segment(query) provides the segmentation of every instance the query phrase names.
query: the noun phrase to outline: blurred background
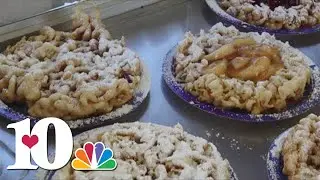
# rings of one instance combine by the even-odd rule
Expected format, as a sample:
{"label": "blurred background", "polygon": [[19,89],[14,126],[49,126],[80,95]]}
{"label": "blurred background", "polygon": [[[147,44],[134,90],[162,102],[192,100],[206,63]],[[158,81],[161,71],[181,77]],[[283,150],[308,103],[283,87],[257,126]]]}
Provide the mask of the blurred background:
{"label": "blurred background", "polygon": [[0,26],[2,26],[14,22],[25,19],[43,12],[69,4],[76,1],[77,0],[1,0],[0,13]]}

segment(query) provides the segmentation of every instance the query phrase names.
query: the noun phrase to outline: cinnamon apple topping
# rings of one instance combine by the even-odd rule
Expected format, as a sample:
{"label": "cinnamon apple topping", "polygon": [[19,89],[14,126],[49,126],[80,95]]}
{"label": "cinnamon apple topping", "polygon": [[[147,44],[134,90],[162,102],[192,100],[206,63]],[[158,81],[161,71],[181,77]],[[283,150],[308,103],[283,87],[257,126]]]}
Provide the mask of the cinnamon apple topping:
{"label": "cinnamon apple topping", "polygon": [[283,63],[281,60],[280,52],[278,48],[268,45],[261,44],[257,44],[252,38],[247,38],[243,39],[235,39],[232,43],[224,45],[212,53],[203,57],[211,62],[209,66],[205,67],[204,72],[205,74],[213,72],[218,75],[227,75],[228,77],[235,78],[242,80],[250,80],[255,82],[260,81],[267,80],[279,70],[284,67]]}

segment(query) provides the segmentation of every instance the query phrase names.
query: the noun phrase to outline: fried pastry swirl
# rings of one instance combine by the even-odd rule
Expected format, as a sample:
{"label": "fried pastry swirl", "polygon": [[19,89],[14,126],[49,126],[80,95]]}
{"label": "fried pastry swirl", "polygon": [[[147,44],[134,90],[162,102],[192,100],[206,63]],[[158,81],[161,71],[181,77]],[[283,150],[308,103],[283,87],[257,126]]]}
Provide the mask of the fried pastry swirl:
{"label": "fried pastry swirl", "polygon": [[306,86],[311,80],[311,71],[307,63],[306,57],[299,51],[293,48],[287,43],[282,43],[269,34],[265,33],[260,34],[256,33],[245,33],[239,32],[234,26],[226,27],[219,23],[212,27],[207,33],[202,30],[198,36],[194,35],[189,32],[185,34],[185,39],[179,43],[176,54],[174,58],[174,74],[176,81],[182,85],[185,90],[198,97],[200,101],[211,103],[224,108],[237,108],[246,110],[254,114],[261,114],[268,110],[281,110],[286,108],[288,99],[299,100],[303,95]]}
{"label": "fried pastry swirl", "polygon": [[320,177],[320,117],[312,114],[307,117],[302,119],[290,132],[285,140],[282,148],[282,152],[284,163],[283,173],[287,175],[289,180],[318,180]]}
{"label": "fried pastry swirl", "polygon": [[223,159],[215,146],[204,139],[189,134],[182,129],[181,125],[177,125],[173,128],[147,123],[134,122],[136,123],[116,124],[96,129],[81,134],[75,137],[75,148],[81,147],[87,142],[101,142],[109,148],[113,150],[114,154],[113,158],[117,161],[117,168],[113,171],[76,171],[72,168],[71,163],[67,164],[64,168],[57,171],[54,175],[52,179],[57,180],[65,179],[66,180],[91,180],[95,179],[134,180],[171,179],[169,180],[188,179],[225,180],[231,179],[231,171],[229,163],[226,159]]}
{"label": "fried pastry swirl", "polygon": [[[254,25],[263,26],[275,30],[282,29],[286,29],[293,30],[305,27],[310,27],[316,26],[320,24],[320,4],[319,0],[301,0],[299,5],[290,7],[280,6],[273,8],[268,5],[264,3],[258,3],[252,0],[221,0],[219,4],[227,13],[234,17],[238,19]],[[274,1],[277,2],[286,2],[284,1]]]}
{"label": "fried pastry swirl", "polygon": [[124,37],[121,40],[111,39],[110,33],[106,30],[101,22],[99,15],[92,17],[82,12],[78,9],[73,16],[72,32],[67,32],[57,31],[49,27],[45,27],[41,30],[39,35],[28,37],[24,37],[16,44],[8,47],[0,56],[0,99],[7,103],[26,103],[30,109],[28,111],[31,116],[40,117],[46,117],[51,116],[61,118],[68,120],[106,113],[128,102],[133,96],[133,92],[140,80],[140,59],[136,54],[125,46]]}

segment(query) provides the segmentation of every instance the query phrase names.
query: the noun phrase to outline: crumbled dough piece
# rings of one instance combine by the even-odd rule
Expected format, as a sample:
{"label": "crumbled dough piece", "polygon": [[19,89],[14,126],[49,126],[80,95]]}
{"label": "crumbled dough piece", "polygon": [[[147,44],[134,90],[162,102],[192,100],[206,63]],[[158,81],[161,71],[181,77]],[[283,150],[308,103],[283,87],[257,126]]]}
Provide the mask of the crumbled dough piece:
{"label": "crumbled dough piece", "polygon": [[[214,104],[226,108],[237,108],[246,110],[254,114],[261,114],[268,110],[281,110],[287,107],[287,101],[291,99],[298,100],[302,97],[306,87],[311,80],[311,71],[306,62],[305,57],[301,52],[293,48],[287,43],[283,43],[275,39],[275,37],[267,33],[257,34],[259,33],[245,33],[239,32],[234,26],[226,27],[221,23],[217,23],[206,34],[203,30],[197,37],[189,32],[185,34],[185,39],[180,42],[178,46],[178,51],[175,56],[175,79],[183,86],[185,90],[198,97],[199,100]],[[282,64],[279,69],[270,70],[272,75],[262,81],[243,80],[230,77],[236,77],[224,73],[226,70],[225,60],[219,60],[222,48],[227,58],[231,56],[234,58],[232,53],[226,53],[236,51],[233,47],[225,46],[236,41],[240,43],[243,39],[247,39],[245,43],[252,43],[248,39],[252,38],[258,44],[269,46],[275,47],[280,54],[272,53],[272,61],[278,61]],[[267,48],[265,52],[261,51],[263,57],[268,50]]]}
{"label": "crumbled dough piece", "polygon": [[140,81],[141,70],[139,57],[132,51],[125,46],[124,37],[120,40],[115,40],[111,39],[110,33],[106,30],[101,22],[100,17],[91,17],[78,9],[73,17],[72,32],[66,32],[56,31],[50,27],[45,27],[40,31],[40,35],[27,38],[23,37],[19,42],[12,46],[9,46],[0,56],[0,99],[8,103],[19,102],[26,103],[29,108],[29,114],[36,117],[47,117],[51,116],[70,120],[95,115],[107,113],[120,106],[132,99],[134,90]]}
{"label": "crumbled dough piece", "polygon": [[184,132],[181,126],[177,125],[173,128],[153,124],[149,124],[136,122],[136,123],[115,124],[110,126],[99,128],[93,131],[81,134],[75,137],[75,148],[79,148],[87,141],[93,142],[102,141],[105,145],[113,150],[115,159],[118,163],[117,168],[113,171],[74,171],[70,164],[55,173],[53,179],[69,179],[78,180],[107,179],[125,179],[129,180],[134,179],[169,179],[173,180],[184,179],[191,179],[226,180],[231,179],[231,174],[229,162],[222,158],[216,147],[212,144],[203,139]]}
{"label": "crumbled dough piece", "polygon": [[292,129],[288,135],[285,140],[282,148],[282,152],[284,163],[283,173],[288,176],[289,180],[303,179],[318,180],[320,176],[320,116],[312,114],[307,117],[303,119]]}

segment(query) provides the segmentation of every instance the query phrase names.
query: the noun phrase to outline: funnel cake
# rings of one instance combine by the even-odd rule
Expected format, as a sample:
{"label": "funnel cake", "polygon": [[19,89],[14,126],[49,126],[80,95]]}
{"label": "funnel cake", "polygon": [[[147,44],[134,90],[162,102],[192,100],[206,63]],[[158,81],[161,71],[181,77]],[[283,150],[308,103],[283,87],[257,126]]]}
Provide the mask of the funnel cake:
{"label": "funnel cake", "polygon": [[283,43],[267,33],[245,33],[239,32],[234,26],[226,27],[219,23],[214,26],[207,32],[201,30],[200,35],[194,35],[189,32],[185,34],[185,39],[179,43],[174,62],[174,75],[177,81],[189,92],[201,101],[207,102],[225,108],[237,108],[246,110],[254,114],[259,114],[264,113],[268,110],[281,110],[287,107],[287,100],[294,100],[298,101],[303,95],[305,88],[311,81],[311,71],[305,60],[305,56],[299,51],[293,48],[287,43]]}
{"label": "funnel cake", "polygon": [[111,39],[110,33],[105,28],[101,21],[99,13],[94,17],[88,15],[77,9],[76,13],[73,15],[72,32],[67,32],[57,31],[49,27],[45,27],[41,30],[39,35],[28,37],[24,37],[16,44],[8,47],[0,56],[0,99],[7,103],[26,103],[28,106],[28,111],[31,116],[38,117],[47,117],[52,116],[69,120],[108,113],[114,109],[120,107],[132,99],[134,90],[139,83],[141,74],[140,59],[136,54],[125,46],[125,42],[123,36],[121,40]]}
{"label": "funnel cake", "polygon": [[310,27],[315,26],[320,24],[320,2],[317,0],[304,0],[298,1],[299,3],[295,1],[269,1],[268,5],[261,1],[257,1],[249,0],[221,0],[219,4],[230,15],[250,24],[264,26],[273,30],[282,29],[287,29],[291,30],[298,29],[302,27]]}
{"label": "funnel cake", "polygon": [[320,179],[320,117],[312,114],[307,117],[301,120],[300,120],[299,124],[294,127],[290,132],[286,138],[283,145],[281,153],[283,157],[284,163],[283,173],[288,176],[289,180],[303,179],[318,180]]}
{"label": "funnel cake", "polygon": [[180,179],[192,179],[225,180],[232,179],[231,169],[228,161],[222,158],[216,147],[211,143],[204,139],[191,135],[184,131],[181,125],[177,125],[173,128],[154,124],[136,122],[132,123],[116,124],[92,130],[81,134],[75,137],[74,142],[75,149],[83,146],[87,142],[101,142],[114,151],[113,158],[117,161],[118,167],[113,171],[75,171],[69,164],[54,173],[52,180],[68,179],[79,180],[104,179],[143,179],[147,180],[156,179],[169,179],[173,180]]}

